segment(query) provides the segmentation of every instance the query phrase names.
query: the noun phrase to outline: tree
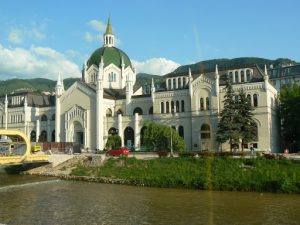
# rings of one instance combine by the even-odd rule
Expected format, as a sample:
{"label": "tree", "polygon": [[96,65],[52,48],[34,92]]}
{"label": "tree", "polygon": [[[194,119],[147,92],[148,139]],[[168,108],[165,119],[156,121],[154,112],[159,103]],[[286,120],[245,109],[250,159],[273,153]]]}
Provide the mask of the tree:
{"label": "tree", "polygon": [[244,92],[242,88],[238,94],[238,98],[234,98],[236,99],[235,103],[236,115],[236,119],[235,119],[238,125],[239,129],[239,136],[242,141],[242,152],[244,149],[244,144],[248,143],[255,140],[256,138],[256,128],[257,130],[256,124],[253,118],[254,114],[253,113],[253,108],[251,105],[251,99],[247,98],[245,93]]}
{"label": "tree", "polygon": [[121,147],[122,143],[121,138],[119,135],[111,135],[113,136],[109,136],[106,143],[105,148],[106,149],[112,149]]}
{"label": "tree", "polygon": [[[152,150],[157,150],[161,151],[170,150],[171,131],[169,126],[163,125],[148,121],[148,122],[145,123],[146,129],[144,135],[144,143],[147,149]],[[184,141],[175,130],[172,133],[172,138],[173,150],[176,151],[183,150],[184,148]]]}
{"label": "tree", "polygon": [[216,138],[217,141],[222,144],[229,140],[230,147],[230,151],[232,151],[232,145],[238,142],[239,142],[240,135],[239,130],[239,125],[236,120],[236,113],[237,115],[235,100],[235,95],[231,84],[229,80],[227,79],[225,88],[226,92],[223,102],[224,103],[224,107],[221,113],[220,112],[220,117],[221,117],[218,125],[218,129],[217,133]]}
{"label": "tree", "polygon": [[299,118],[300,112],[300,88],[295,82],[291,88],[291,86],[287,86],[282,89],[280,93],[280,107],[279,107],[281,123],[281,132],[283,139],[282,141],[285,148],[289,148],[293,152],[298,151],[297,147],[300,143],[300,116]]}

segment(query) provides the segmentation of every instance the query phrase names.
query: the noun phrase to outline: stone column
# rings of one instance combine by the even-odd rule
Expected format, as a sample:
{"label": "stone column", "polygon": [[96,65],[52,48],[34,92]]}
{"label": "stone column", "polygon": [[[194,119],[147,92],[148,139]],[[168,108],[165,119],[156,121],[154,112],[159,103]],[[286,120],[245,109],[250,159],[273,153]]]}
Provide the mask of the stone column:
{"label": "stone column", "polygon": [[61,123],[60,118],[61,118],[60,115],[60,100],[58,96],[56,96],[56,106],[55,111],[56,109],[55,116],[55,142],[59,142],[61,141],[60,138]]}
{"label": "stone column", "polygon": [[40,123],[39,119],[37,119],[36,124],[36,141],[37,143],[40,135]]}
{"label": "stone column", "polygon": [[121,138],[122,144],[123,147],[124,145],[124,134],[122,126],[122,114],[118,114],[118,134]]}
{"label": "stone column", "polygon": [[139,122],[139,117],[138,113],[135,113],[134,116],[134,147],[137,148],[140,146],[140,137]]}

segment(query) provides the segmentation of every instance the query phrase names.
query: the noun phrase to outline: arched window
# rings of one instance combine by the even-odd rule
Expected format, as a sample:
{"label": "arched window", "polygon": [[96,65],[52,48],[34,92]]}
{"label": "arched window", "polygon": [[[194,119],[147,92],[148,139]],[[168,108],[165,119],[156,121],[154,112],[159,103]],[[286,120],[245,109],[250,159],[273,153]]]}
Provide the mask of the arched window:
{"label": "arched window", "polygon": [[259,95],[255,94],[253,96],[253,106],[256,107],[258,106],[258,96]]}
{"label": "arched window", "polygon": [[180,137],[184,138],[184,127],[183,126],[179,126],[178,131]]}
{"label": "arched window", "polygon": [[184,100],[181,100],[181,112],[185,112]]}
{"label": "arched window", "polygon": [[251,96],[252,95],[248,94],[247,95],[248,104],[252,105],[251,104]]}
{"label": "arched window", "polygon": [[179,112],[179,101],[177,99],[176,104],[176,112]]}
{"label": "arched window", "polygon": [[55,114],[52,114],[52,121],[55,121]]}
{"label": "arched window", "polygon": [[168,79],[168,88],[170,91],[171,87],[171,79]]}
{"label": "arched window", "polygon": [[45,114],[41,116],[41,121],[47,121],[47,116]]}
{"label": "arched window", "polygon": [[116,74],[112,72],[110,73],[109,74],[109,82],[115,82],[116,80]]}
{"label": "arched window", "polygon": [[210,139],[211,137],[210,130],[210,126],[207,124],[203,124],[201,127],[201,139]]}
{"label": "arched window", "polygon": [[204,102],[203,98],[200,98],[200,110],[203,111],[204,109]]}
{"label": "arched window", "polygon": [[181,80],[179,76],[177,79],[177,89],[181,88],[180,87],[180,80]]}
{"label": "arched window", "polygon": [[210,108],[209,97],[206,97],[206,110],[209,110]]}
{"label": "arched window", "polygon": [[141,108],[139,107],[138,107],[134,109],[133,114],[134,115],[136,113],[140,114],[138,115],[143,115],[143,112]]}
{"label": "arched window", "polygon": [[171,79],[173,80],[173,89],[176,89],[176,78]]}
{"label": "arched window", "polygon": [[106,111],[106,117],[112,117],[112,111],[109,107]]}
{"label": "arched window", "polygon": [[122,115],[123,115],[123,111],[120,109],[117,110],[117,115],[121,114]]}
{"label": "arched window", "polygon": [[172,113],[175,112],[175,108],[174,101],[171,101],[171,111]]}
{"label": "arched window", "polygon": [[169,105],[170,107],[168,100],[166,103],[166,113],[169,113],[170,111]]}
{"label": "arched window", "polygon": [[244,76],[244,71],[242,69],[241,74],[241,82],[244,82],[245,81]]}
{"label": "arched window", "polygon": [[161,102],[161,113],[164,113],[165,112],[164,107],[164,102]]}
{"label": "arched window", "polygon": [[152,105],[149,109],[148,113],[150,114],[148,115],[152,115],[153,113],[153,107]]}
{"label": "arched window", "polygon": [[231,83],[233,83],[233,73],[231,72],[229,72],[229,78]]}
{"label": "arched window", "polygon": [[235,71],[235,83],[238,83],[239,81],[239,76],[238,71]]}
{"label": "arched window", "polygon": [[182,88],[184,88],[186,84],[186,79],[187,78],[183,77],[183,83]]}
{"label": "arched window", "polygon": [[247,79],[248,83],[251,79],[251,74],[249,68],[246,72]]}

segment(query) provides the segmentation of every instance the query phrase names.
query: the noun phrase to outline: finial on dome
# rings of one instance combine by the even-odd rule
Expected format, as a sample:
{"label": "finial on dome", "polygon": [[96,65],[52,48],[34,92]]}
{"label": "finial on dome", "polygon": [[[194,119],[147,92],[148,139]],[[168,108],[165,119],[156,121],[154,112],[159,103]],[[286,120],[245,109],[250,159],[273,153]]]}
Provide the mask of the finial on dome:
{"label": "finial on dome", "polygon": [[108,20],[107,26],[105,34],[109,34],[112,35],[112,33],[113,35],[110,21],[110,17],[109,15]]}

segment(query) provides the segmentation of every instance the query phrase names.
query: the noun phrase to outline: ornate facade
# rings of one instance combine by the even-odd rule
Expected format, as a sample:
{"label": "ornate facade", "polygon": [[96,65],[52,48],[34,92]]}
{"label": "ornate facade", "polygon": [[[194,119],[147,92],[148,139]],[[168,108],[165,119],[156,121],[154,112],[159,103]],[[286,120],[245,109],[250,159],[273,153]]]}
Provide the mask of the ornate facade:
{"label": "ornate facade", "polygon": [[[104,46],[96,50],[85,63],[83,67],[82,80],[75,82],[69,89],[65,90],[60,74],[57,81],[55,98],[43,95],[39,96],[40,102],[33,104],[34,99],[33,94],[13,95],[0,99],[0,127],[22,129],[33,141],[44,140],[60,142],[75,142],[81,144],[83,148],[92,150],[104,148],[108,136],[118,133],[121,137],[123,145],[133,146],[137,149],[143,149],[144,121],[150,121],[171,126],[184,138],[186,150],[217,150],[221,148],[215,140],[219,115],[223,107],[223,100],[225,92],[225,77],[229,77],[236,92],[243,88],[255,109],[254,113],[257,126],[257,139],[253,144],[257,149],[275,152],[279,150],[276,117],[276,103],[277,91],[269,82],[269,77],[265,68],[264,72],[256,66],[248,68],[239,68],[219,71],[217,66],[214,72],[202,74],[192,74],[191,70],[186,74],[174,77],[167,77],[162,88],[157,89],[153,79],[149,92],[144,92],[143,87],[136,84],[136,74],[135,69],[128,56],[121,50],[115,47],[115,38],[112,32],[110,21],[108,21],[107,29],[104,35]],[[223,144],[222,149],[229,149],[229,144]]]}

